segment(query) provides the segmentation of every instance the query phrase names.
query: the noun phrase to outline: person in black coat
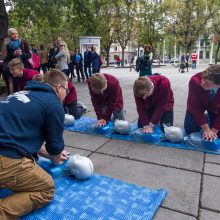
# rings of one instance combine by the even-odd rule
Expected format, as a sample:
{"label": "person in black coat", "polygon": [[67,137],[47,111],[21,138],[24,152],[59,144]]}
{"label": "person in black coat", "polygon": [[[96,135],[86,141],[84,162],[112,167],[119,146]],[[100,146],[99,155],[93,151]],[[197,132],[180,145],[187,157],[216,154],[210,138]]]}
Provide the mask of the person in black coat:
{"label": "person in black coat", "polygon": [[[92,73],[91,69],[92,57],[91,58],[92,53],[89,47],[87,45],[86,47],[86,51],[84,53],[84,72],[86,76],[87,80],[88,78],[88,73],[89,71],[89,75],[91,78]],[[88,72],[87,71],[88,69]]]}
{"label": "person in black coat", "polygon": [[[83,58],[81,52],[80,54],[78,48],[75,49],[75,54],[73,56],[72,60],[76,68],[77,79],[79,83],[82,78],[83,81],[85,81],[85,78],[83,70]],[[81,76],[81,77],[80,79],[80,74]],[[87,78],[88,80],[88,75]]]}

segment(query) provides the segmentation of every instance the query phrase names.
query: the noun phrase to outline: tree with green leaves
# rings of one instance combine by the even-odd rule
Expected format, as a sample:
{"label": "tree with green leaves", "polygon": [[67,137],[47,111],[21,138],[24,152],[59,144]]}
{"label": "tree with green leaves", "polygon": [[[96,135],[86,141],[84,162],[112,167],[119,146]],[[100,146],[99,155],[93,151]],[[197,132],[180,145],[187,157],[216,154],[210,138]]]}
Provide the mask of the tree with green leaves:
{"label": "tree with green leaves", "polygon": [[4,38],[7,37],[8,23],[8,15],[6,11],[6,6],[4,0],[0,0],[0,28],[1,26],[0,31],[0,51],[2,50],[2,46],[4,41]]}
{"label": "tree with green leaves", "polygon": [[174,39],[184,48],[186,52],[190,52],[191,49],[195,44],[199,37],[203,32],[205,27],[211,16],[211,15],[215,9],[214,5],[217,0],[178,0],[180,1],[174,0],[164,0],[163,5],[167,10],[169,17],[169,21],[166,29],[167,33],[172,34]]}

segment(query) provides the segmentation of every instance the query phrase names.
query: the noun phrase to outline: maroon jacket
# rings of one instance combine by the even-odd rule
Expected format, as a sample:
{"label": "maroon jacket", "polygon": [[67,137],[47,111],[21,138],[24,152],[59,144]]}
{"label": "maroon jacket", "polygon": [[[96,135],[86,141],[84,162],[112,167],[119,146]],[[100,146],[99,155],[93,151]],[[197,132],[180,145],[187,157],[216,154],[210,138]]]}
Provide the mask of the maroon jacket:
{"label": "maroon jacket", "polygon": [[25,83],[30,80],[32,80],[34,76],[40,74],[40,73],[34,70],[30,69],[24,68],[23,72],[23,76],[21,77],[16,77],[18,87],[18,91],[24,90]]}
{"label": "maroon jacket", "polygon": [[71,82],[68,82],[68,88],[70,91],[68,95],[66,97],[64,103],[67,104],[71,104],[72,103],[77,99],[77,95],[75,87]]}
{"label": "maroon jacket", "polygon": [[[104,119],[108,122],[110,119],[113,112],[113,110],[115,110],[119,111],[123,109],[123,100],[122,91],[119,82],[117,78],[111,75],[107,74],[103,74],[105,77],[107,81],[107,88],[103,93],[97,94],[92,91],[91,86],[90,79],[87,80],[89,91],[91,96],[91,100],[95,110],[97,117],[98,120],[103,119]],[[107,109],[105,115],[103,115],[102,111],[102,107],[105,107],[103,106],[107,106]]]}
{"label": "maroon jacket", "polygon": [[187,102],[187,111],[191,113],[194,117],[195,120],[197,124],[201,126],[202,125],[207,124],[207,121],[204,114],[205,110],[206,110],[213,113],[217,115],[217,116],[212,127],[216,129],[216,130],[220,130],[220,91],[219,89],[217,93],[214,100],[212,101],[210,100],[209,95],[209,90],[204,90],[201,85],[202,75],[202,73],[200,72],[191,77],[190,81],[189,82],[189,90]]}
{"label": "maroon jacket", "polygon": [[[151,75],[153,76],[149,76],[149,77],[152,82],[154,86],[154,90],[152,95],[149,97],[145,99],[135,96],[135,100],[138,114],[140,119],[143,124],[143,126],[148,125],[151,121],[151,123],[156,124],[159,122],[164,112],[173,110],[174,100],[173,94],[169,80],[165,76],[159,75],[161,76],[157,76]],[[151,108],[155,109],[151,119],[150,121],[145,111]]]}

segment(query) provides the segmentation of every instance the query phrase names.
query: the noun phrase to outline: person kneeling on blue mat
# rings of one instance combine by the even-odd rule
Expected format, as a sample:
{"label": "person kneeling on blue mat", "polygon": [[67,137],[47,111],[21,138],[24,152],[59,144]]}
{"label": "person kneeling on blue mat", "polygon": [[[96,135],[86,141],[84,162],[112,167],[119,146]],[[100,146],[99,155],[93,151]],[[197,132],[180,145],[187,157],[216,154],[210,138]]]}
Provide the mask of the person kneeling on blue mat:
{"label": "person kneeling on blue mat", "polygon": [[54,182],[51,176],[45,171],[35,162],[38,152],[42,155],[46,154],[41,148],[43,142],[46,142],[45,147],[46,152],[53,164],[60,164],[67,160],[67,154],[64,148],[63,132],[64,112],[62,103],[67,94],[68,84],[65,74],[58,70],[52,69],[46,75],[43,81],[32,80],[27,83],[24,90],[13,94],[0,101],[0,188],[6,188],[11,190],[15,193],[0,200],[0,219],[8,220],[17,219],[22,216],[43,206],[51,201],[54,195]]}
{"label": "person kneeling on blue mat", "polygon": [[[189,84],[189,89],[187,103],[187,109],[185,117],[184,125],[185,131],[188,134],[199,132],[202,128],[203,134],[203,138],[207,140],[214,141],[218,136],[220,139],[220,66],[218,63],[217,65],[213,65],[208,68],[204,71],[196,74],[190,79]],[[205,111],[207,111],[207,115],[206,116]]]}
{"label": "person kneeling on blue mat", "polygon": [[165,76],[159,75],[153,75],[148,77],[146,76],[140,77],[135,80],[134,84],[133,89],[137,110],[139,116],[138,121],[138,127],[143,129],[143,133],[153,133],[153,126],[160,122],[160,126],[162,131],[164,131],[164,125],[173,126],[173,111],[174,99],[173,94],[169,80]]}
{"label": "person kneeling on blue mat", "polygon": [[76,89],[72,82],[69,81],[68,84],[68,93],[64,101],[64,106],[65,112],[70,114],[70,115],[74,116],[75,119],[79,119],[85,112],[86,114],[86,109],[85,105],[81,102],[78,102],[77,99],[77,94]]}
{"label": "person kneeling on blue mat", "polygon": [[98,120],[96,124],[97,127],[106,125],[111,119],[112,113],[113,115],[113,121],[117,119],[121,120],[125,120],[125,111],[123,108],[124,102],[123,104],[123,100],[122,91],[119,82],[117,78],[109,74],[105,74],[97,73],[89,78],[87,82],[88,82],[88,86],[91,97],[91,100],[95,110],[97,117]]}

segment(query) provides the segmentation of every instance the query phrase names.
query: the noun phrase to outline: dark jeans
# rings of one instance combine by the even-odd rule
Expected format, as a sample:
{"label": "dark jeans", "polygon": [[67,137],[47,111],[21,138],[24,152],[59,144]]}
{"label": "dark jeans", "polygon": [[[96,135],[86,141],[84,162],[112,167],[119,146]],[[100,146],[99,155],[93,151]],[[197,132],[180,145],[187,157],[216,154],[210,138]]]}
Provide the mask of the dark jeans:
{"label": "dark jeans", "polygon": [[[84,63],[84,72],[86,76],[87,80],[89,76],[90,77],[91,77],[92,73],[91,68],[91,64],[88,64]],[[88,69],[88,73],[87,71]],[[89,72],[89,75],[88,74]]]}
{"label": "dark jeans", "polygon": [[[199,132],[200,132],[201,128],[201,126],[197,124],[195,120],[193,115],[189,112],[187,111],[185,115],[184,124],[184,128],[187,135],[188,133],[188,135],[192,133]],[[217,115],[211,112],[208,112],[207,118],[207,122],[209,125],[211,129],[212,127],[212,126],[215,120],[216,116]],[[220,138],[220,130],[218,133],[218,137]]]}
{"label": "dark jeans", "polygon": [[[165,111],[160,120],[160,127],[163,132],[164,132],[164,125],[172,126],[173,124],[173,111]],[[152,109],[147,109],[146,111],[147,117],[148,115],[149,121],[150,121],[152,117],[155,110],[154,108],[150,108]],[[140,120],[140,118],[138,118],[138,126],[139,128],[143,128],[144,125],[143,124]]]}
{"label": "dark jeans", "polygon": [[[82,64],[76,63],[76,69],[77,79],[79,83],[80,81],[80,79],[82,78],[83,82],[85,80],[84,71],[83,73],[83,68]],[[81,75],[81,78],[80,78],[80,74]]]}
{"label": "dark jeans", "polygon": [[77,106],[77,100],[74,101],[70,104],[65,104],[64,107],[66,113],[73,115],[75,119],[79,119],[83,114],[83,107],[79,106]]}
{"label": "dark jeans", "polygon": [[70,73],[70,78],[72,82],[73,77],[75,77],[74,70],[74,66],[73,62],[70,62],[68,65]]}
{"label": "dark jeans", "polygon": [[46,73],[48,69],[48,63],[44,64],[41,64],[40,66],[43,71],[43,73]]}

